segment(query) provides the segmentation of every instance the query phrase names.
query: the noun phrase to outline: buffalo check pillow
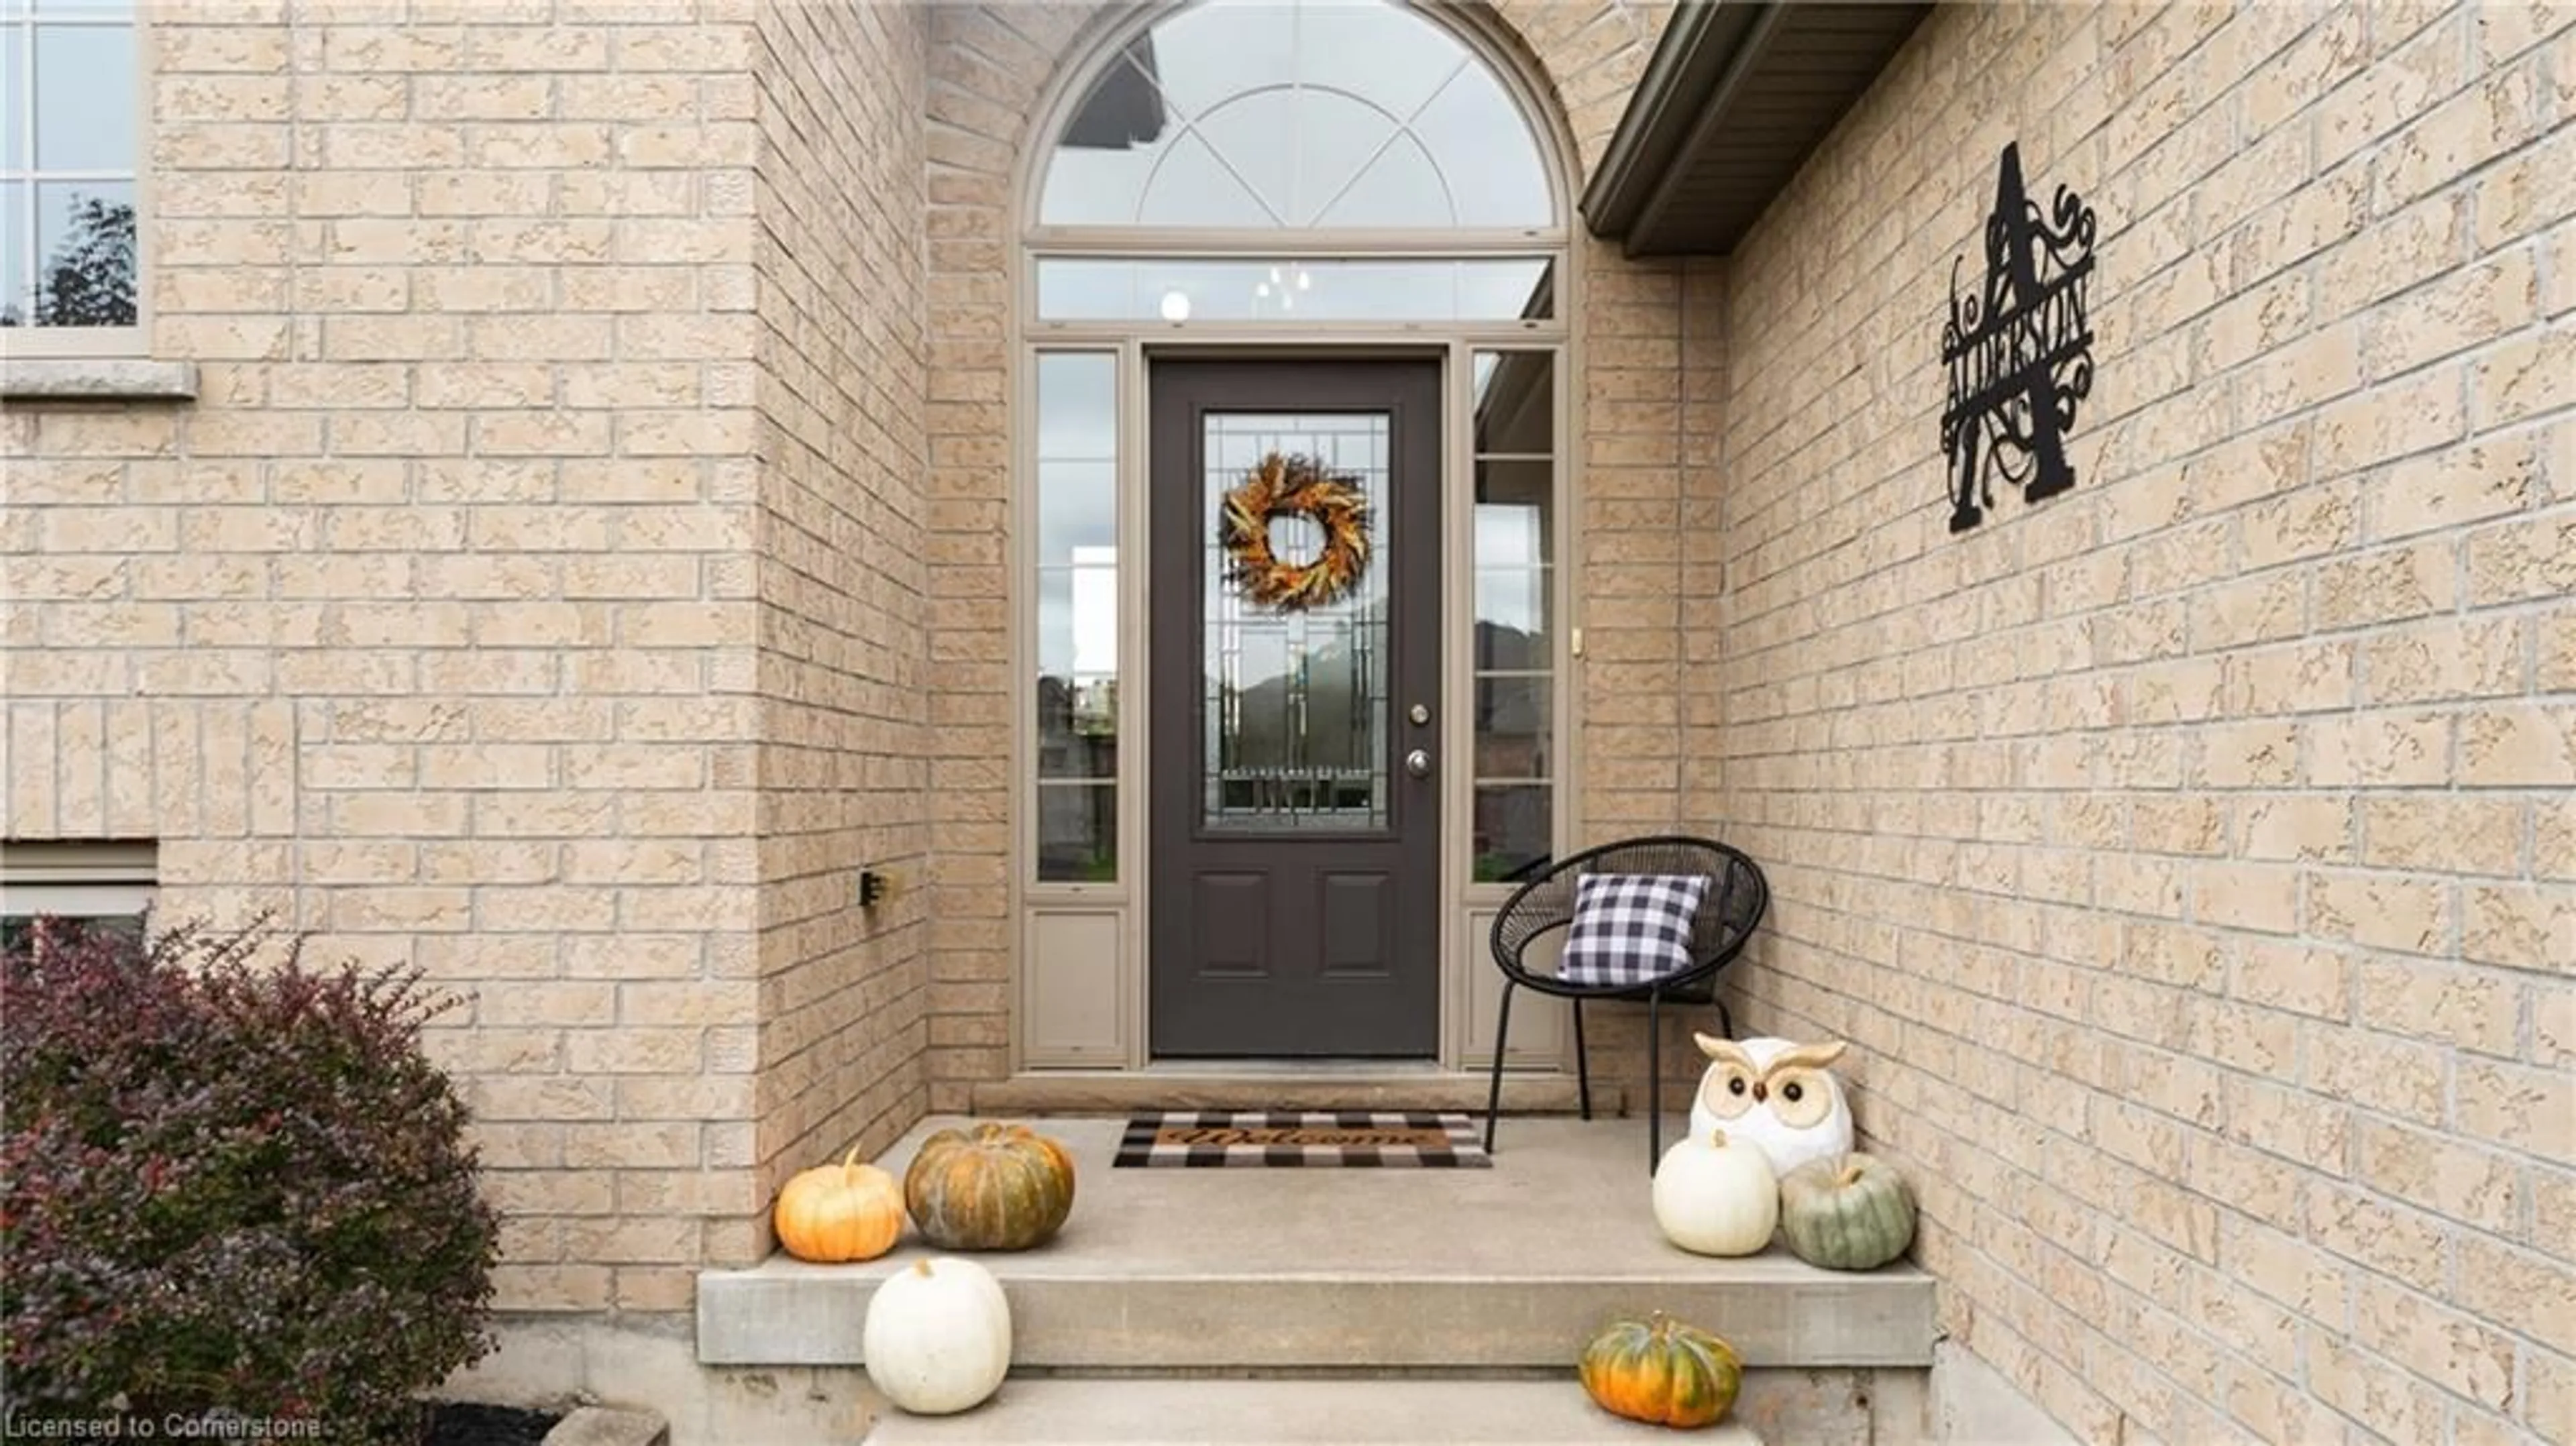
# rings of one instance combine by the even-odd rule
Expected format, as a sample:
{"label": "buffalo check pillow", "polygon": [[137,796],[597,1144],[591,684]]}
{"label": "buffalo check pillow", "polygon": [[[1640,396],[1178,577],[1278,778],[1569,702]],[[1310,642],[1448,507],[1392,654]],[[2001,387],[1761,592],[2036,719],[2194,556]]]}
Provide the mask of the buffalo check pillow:
{"label": "buffalo check pillow", "polygon": [[1639,986],[1686,968],[1692,961],[1690,949],[1695,914],[1711,879],[1704,875],[1591,874],[1578,878],[1575,910],[1568,939],[1560,955],[1558,975],[1565,983],[1596,987]]}

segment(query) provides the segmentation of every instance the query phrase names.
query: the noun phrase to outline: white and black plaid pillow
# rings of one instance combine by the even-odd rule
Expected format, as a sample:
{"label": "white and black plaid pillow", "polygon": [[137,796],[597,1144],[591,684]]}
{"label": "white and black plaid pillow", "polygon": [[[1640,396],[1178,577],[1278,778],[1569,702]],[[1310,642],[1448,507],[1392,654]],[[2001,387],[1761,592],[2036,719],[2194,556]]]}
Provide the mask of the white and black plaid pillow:
{"label": "white and black plaid pillow", "polygon": [[1683,970],[1692,962],[1691,943],[1695,913],[1711,881],[1708,876],[1593,874],[1578,878],[1574,918],[1560,958],[1558,973],[1562,981],[1594,987],[1641,986],[1656,978]]}

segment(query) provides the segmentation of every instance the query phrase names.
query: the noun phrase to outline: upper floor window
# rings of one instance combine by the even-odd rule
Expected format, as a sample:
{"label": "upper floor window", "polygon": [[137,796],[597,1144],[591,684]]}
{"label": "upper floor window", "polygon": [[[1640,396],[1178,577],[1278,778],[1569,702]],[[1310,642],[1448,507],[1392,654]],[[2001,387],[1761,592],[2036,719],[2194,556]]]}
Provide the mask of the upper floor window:
{"label": "upper floor window", "polygon": [[1083,93],[1047,161],[1036,219],[1042,226],[1361,231],[1550,229],[1560,224],[1557,196],[1531,123],[1499,74],[1465,41],[1419,11],[1376,0],[1209,0],[1165,15],[1119,50]]}
{"label": "upper floor window", "polygon": [[75,329],[128,328],[138,324],[136,186],[139,163],[137,36],[133,0],[0,0],[0,192],[0,326]]}

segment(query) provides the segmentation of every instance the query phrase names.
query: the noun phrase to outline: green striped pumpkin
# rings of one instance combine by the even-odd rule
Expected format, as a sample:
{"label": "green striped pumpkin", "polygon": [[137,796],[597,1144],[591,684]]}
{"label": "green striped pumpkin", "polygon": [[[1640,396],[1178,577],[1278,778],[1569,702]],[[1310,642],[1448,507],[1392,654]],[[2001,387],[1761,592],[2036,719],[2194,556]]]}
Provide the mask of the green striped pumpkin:
{"label": "green striped pumpkin", "polygon": [[1910,1187],[1895,1168],[1872,1155],[1856,1152],[1812,1160],[1781,1178],[1780,1231],[1794,1254],[1808,1263],[1839,1270],[1869,1270],[1899,1258],[1910,1245],[1916,1229],[1916,1204]]}
{"label": "green striped pumpkin", "polygon": [[904,1193],[907,1209],[922,1237],[937,1249],[957,1251],[1010,1251],[1031,1248],[1055,1234],[1070,1213],[1075,1189],[1075,1168],[1062,1145],[1021,1125],[982,1123],[968,1131],[953,1128],[936,1131],[924,1143],[905,1174]]}
{"label": "green striped pumpkin", "polygon": [[1629,1419],[1679,1428],[1699,1428],[1715,1423],[1731,1409],[1741,1388],[1742,1368],[1737,1352],[1720,1337],[1657,1312],[1647,1320],[1624,1319],[1612,1323],[1593,1339],[1580,1360],[1580,1378],[1587,1393],[1602,1409]]}

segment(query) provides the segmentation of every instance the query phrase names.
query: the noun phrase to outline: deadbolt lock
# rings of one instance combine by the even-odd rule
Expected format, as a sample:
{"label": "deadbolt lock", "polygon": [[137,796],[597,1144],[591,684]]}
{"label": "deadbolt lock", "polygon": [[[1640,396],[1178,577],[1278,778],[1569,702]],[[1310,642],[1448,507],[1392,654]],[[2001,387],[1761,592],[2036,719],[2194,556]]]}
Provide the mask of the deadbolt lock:
{"label": "deadbolt lock", "polygon": [[1417,726],[1427,725],[1431,719],[1431,710],[1426,704],[1416,703],[1410,707],[1407,715],[1411,723]]}

